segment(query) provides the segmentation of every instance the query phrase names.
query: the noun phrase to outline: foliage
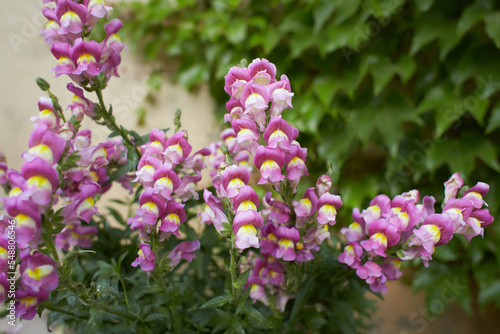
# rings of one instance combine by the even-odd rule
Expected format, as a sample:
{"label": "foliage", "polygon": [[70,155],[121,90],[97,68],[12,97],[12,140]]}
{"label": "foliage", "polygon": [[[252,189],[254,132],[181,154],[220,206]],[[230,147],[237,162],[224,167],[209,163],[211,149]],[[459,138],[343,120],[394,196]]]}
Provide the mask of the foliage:
{"label": "foliage", "polygon": [[[168,70],[171,78],[189,90],[201,83],[208,83],[220,114],[227,99],[220,89],[228,69],[244,58],[266,57],[288,75],[295,93],[294,112],[287,119],[302,132],[300,140],[307,147],[315,165],[310,171],[313,175],[324,169],[325,161],[333,162],[336,184],[347,208],[358,207],[379,192],[399,193],[406,189],[417,188],[426,193],[439,193],[434,180],[445,180],[452,171],[460,172],[467,184],[482,179],[490,181],[492,199],[500,195],[499,162],[497,144],[500,139],[500,71],[498,58],[500,34],[498,27],[500,11],[498,3],[492,0],[441,2],[429,0],[314,1],[288,0],[255,1],[237,0],[202,1],[187,0],[171,1],[151,0],[145,3],[132,3],[123,7],[121,16],[126,18],[128,35],[148,60],[156,60],[160,71]],[[498,227],[490,226],[485,240],[475,240],[469,245],[455,239],[435,256],[449,264],[439,270],[456,272],[461,282],[476,281],[479,287],[478,300],[480,305],[499,300],[500,252]],[[431,291],[443,281],[437,275],[423,284],[415,283],[414,287]],[[467,311],[476,295],[458,300]],[[175,68],[162,68],[167,59],[178,63]],[[492,203],[489,210],[498,218],[498,203]],[[418,271],[417,279],[431,274]]]}

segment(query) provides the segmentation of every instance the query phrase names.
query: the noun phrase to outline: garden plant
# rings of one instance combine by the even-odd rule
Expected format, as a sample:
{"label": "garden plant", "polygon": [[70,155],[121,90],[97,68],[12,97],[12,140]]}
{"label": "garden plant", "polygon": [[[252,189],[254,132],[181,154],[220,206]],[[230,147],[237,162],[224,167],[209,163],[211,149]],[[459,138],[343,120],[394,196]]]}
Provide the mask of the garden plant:
{"label": "garden plant", "polygon": [[[47,26],[41,31],[55,59],[54,76],[71,80],[66,87],[74,99],[63,109],[47,81],[38,77],[37,84],[44,93],[38,103],[39,113],[31,119],[34,124],[20,170],[9,169],[4,158],[0,163],[0,181],[6,194],[2,199],[3,212],[0,218],[0,298],[4,305],[2,314],[13,329],[21,319],[26,320],[48,311],[48,328],[67,327],[76,333],[183,333],[216,332],[235,333],[274,332],[347,333],[368,332],[375,302],[367,298],[368,292],[380,296],[387,292],[386,281],[400,279],[404,263],[429,267],[435,252],[455,239],[464,244],[483,237],[485,227],[494,221],[485,199],[491,186],[479,180],[468,188],[459,172],[435,182],[442,188],[440,206],[432,194],[422,194],[416,189],[407,189],[395,195],[374,195],[365,209],[351,209],[337,225],[338,215],[345,209],[335,161],[325,163],[318,175],[309,171],[309,153],[321,154],[309,139],[302,142],[300,129],[290,125],[302,117],[293,110],[294,84],[275,64],[262,57],[225,67],[224,83],[215,89],[226,92],[226,110],[220,139],[195,153],[189,143],[189,134],[183,130],[180,110],[173,121],[142,135],[122,127],[103,93],[110,79],[117,76],[124,44],[118,35],[123,22],[108,17],[112,8],[97,0],[44,0]],[[110,130],[104,142],[92,142],[92,132],[81,125],[85,117]],[[112,201],[120,208],[95,204],[112,187],[123,187],[123,197]]]}

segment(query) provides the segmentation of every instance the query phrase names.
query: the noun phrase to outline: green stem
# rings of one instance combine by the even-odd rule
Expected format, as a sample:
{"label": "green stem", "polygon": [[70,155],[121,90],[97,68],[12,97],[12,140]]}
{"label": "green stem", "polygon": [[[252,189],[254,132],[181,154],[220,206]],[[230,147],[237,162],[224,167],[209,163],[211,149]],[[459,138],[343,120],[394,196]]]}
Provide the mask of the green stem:
{"label": "green stem", "polygon": [[123,279],[120,273],[120,281],[122,285],[124,293],[125,302],[129,311],[130,311],[130,307],[128,297],[127,290]]}
{"label": "green stem", "polygon": [[[50,251],[52,255],[54,260],[58,263],[59,267],[61,264],[57,250],[54,243],[53,236],[53,228],[52,223],[43,213],[42,218],[42,225],[47,233],[48,237],[47,235],[46,242],[47,242],[46,246]],[[51,202],[50,207],[52,204]]]}
{"label": "green stem", "polygon": [[107,111],[106,106],[103,99],[102,91],[100,88],[96,88],[95,91],[98,98],[103,117],[106,125],[110,130],[114,132],[118,132],[124,140],[127,147],[132,148],[132,147],[137,148],[132,142],[129,137],[127,131],[123,127],[119,127],[116,123],[116,121],[114,117],[111,113]]}
{"label": "green stem", "polygon": [[78,315],[77,315],[73,312],[68,311],[64,309],[54,306],[51,304],[46,304],[45,303],[44,308],[54,312],[65,314],[69,315],[76,318],[89,320],[89,317]]}
{"label": "green stem", "polygon": [[237,250],[235,246],[235,234],[231,232],[231,239],[230,260],[230,267],[231,283],[231,287],[233,304],[236,308],[238,304],[238,292],[235,285],[237,281],[237,277],[236,268],[238,258],[238,254]]}

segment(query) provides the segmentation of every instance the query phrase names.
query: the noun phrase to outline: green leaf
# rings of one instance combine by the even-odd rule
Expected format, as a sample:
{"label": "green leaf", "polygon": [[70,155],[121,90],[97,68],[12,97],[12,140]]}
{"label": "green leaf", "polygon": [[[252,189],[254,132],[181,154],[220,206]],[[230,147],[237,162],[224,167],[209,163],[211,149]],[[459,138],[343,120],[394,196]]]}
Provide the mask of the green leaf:
{"label": "green leaf", "polygon": [[456,29],[457,35],[461,37],[476,24],[482,20],[484,16],[491,12],[492,8],[491,3],[487,1],[476,1],[475,3],[467,7],[462,13],[458,21]]}
{"label": "green leaf", "polygon": [[301,284],[296,294],[296,298],[295,298],[290,317],[291,320],[295,319],[301,311],[307,300],[312,292],[314,285],[314,278],[313,276],[309,276],[305,282]]}
{"label": "green leaf", "polygon": [[246,270],[246,271],[242,273],[238,279],[234,284],[234,287],[239,290],[243,289],[248,280],[251,270]]}
{"label": "green leaf", "polygon": [[487,99],[478,99],[477,97],[471,96],[464,99],[464,106],[467,111],[473,116],[481,127],[483,127],[484,123],[484,118],[488,109],[489,103],[490,101]]}
{"label": "green leaf", "polygon": [[207,70],[205,66],[200,64],[192,65],[189,69],[182,71],[179,75],[179,81],[180,85],[189,90],[199,83],[208,80],[208,74]]}
{"label": "green leaf", "polygon": [[423,15],[421,19],[416,22],[414,34],[410,50],[410,55],[414,55],[425,46],[434,40],[439,39],[440,45],[440,60],[443,60],[450,51],[456,46],[459,41],[459,38],[455,31],[454,23],[446,20],[442,17],[431,12],[429,15]]}
{"label": "green leaf", "polygon": [[312,13],[314,21],[314,26],[313,30],[315,34],[320,31],[323,27],[328,18],[330,17],[335,9],[336,5],[334,1],[323,0],[318,3],[313,9]]}
{"label": "green leaf", "polygon": [[432,6],[434,2],[434,0],[415,0],[415,4],[418,12],[421,13],[427,12]]}
{"label": "green leaf", "polygon": [[494,41],[497,48],[500,48],[500,11],[496,11],[498,12],[492,13],[484,17],[485,29],[486,32],[490,38]]}
{"label": "green leaf", "polygon": [[374,95],[379,95],[380,93],[396,74],[398,69],[395,65],[391,63],[388,57],[383,57],[371,56],[369,59],[369,71],[374,82]]}
{"label": "green leaf", "polygon": [[366,198],[373,198],[377,194],[378,188],[377,180],[372,177],[365,176],[360,180],[343,179],[341,187],[342,200],[345,206],[349,208],[359,207],[363,202]]}
{"label": "green leaf", "polygon": [[325,108],[329,108],[332,100],[335,94],[340,87],[334,79],[328,76],[317,76],[314,80],[311,87]]}
{"label": "green leaf", "polygon": [[500,102],[497,102],[493,108],[491,114],[490,118],[489,118],[487,127],[485,131],[486,134],[490,134],[494,131],[500,127]]}
{"label": "green leaf", "polygon": [[416,70],[416,63],[413,57],[404,54],[402,55],[401,55],[397,62],[398,67],[397,68],[397,72],[403,84],[406,84],[408,81],[414,74]]}
{"label": "green leaf", "polygon": [[361,0],[335,0],[337,1],[331,1],[337,4],[336,5],[334,23],[336,24],[340,24],[345,21],[351,18],[358,10],[359,9],[362,2]]}
{"label": "green leaf", "polygon": [[243,42],[245,39],[247,35],[247,24],[245,21],[238,18],[238,19],[232,21],[227,28],[226,34],[225,35],[229,42],[236,46]]}
{"label": "green leaf", "polygon": [[199,309],[204,309],[217,307],[217,308],[230,302],[231,300],[232,299],[228,296],[230,295],[221,295],[223,296],[218,296],[213,298],[201,305]]}
{"label": "green leaf", "polygon": [[486,138],[477,133],[466,132],[458,139],[451,139],[438,141],[428,147],[426,154],[427,155],[426,166],[431,172],[435,170],[444,164],[448,164],[451,171],[460,173],[467,176],[472,172],[475,164],[475,158],[479,158],[489,167],[498,172],[500,171],[500,165],[497,159],[496,147]]}
{"label": "green leaf", "polygon": [[147,316],[146,317],[144,320],[146,322],[152,321],[160,319],[165,319],[166,317],[166,315],[161,313],[152,313]]}
{"label": "green leaf", "polygon": [[273,328],[273,323],[265,316],[255,308],[251,306],[246,306],[243,311],[248,317],[248,319],[252,327],[264,329],[269,329]]}

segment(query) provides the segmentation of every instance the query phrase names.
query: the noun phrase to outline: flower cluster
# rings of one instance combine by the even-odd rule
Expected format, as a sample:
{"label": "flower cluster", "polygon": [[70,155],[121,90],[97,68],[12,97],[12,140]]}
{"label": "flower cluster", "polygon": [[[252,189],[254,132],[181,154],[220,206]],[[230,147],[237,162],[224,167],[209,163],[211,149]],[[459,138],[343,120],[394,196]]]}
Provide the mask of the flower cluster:
{"label": "flower cluster", "polygon": [[397,280],[401,275],[400,267],[401,261],[420,258],[427,267],[436,246],[447,244],[452,238],[454,234],[463,234],[469,242],[473,236],[483,235],[483,226],[493,223],[493,218],[490,214],[488,209],[482,207],[487,204],[483,199],[490,187],[482,182],[465,191],[462,198],[456,198],[458,192],[463,185],[463,181],[457,172],[445,184],[445,198],[442,213],[436,213],[434,207],[436,200],[431,196],[425,196],[419,204],[419,192],[415,190],[397,196],[392,199],[385,195],[378,195],[370,202],[370,206],[361,212],[357,208],[353,212],[353,222],[346,228],[341,228],[341,233],[345,236],[347,243],[338,260],[356,270],[357,275],[368,283],[373,291],[385,293],[387,289],[385,282],[389,280]]}
{"label": "flower cluster", "polygon": [[120,54],[124,47],[117,33],[122,27],[121,20],[115,19],[105,25],[106,38],[99,43],[95,41],[83,41],[88,36],[99,19],[107,17],[111,7],[105,6],[104,1],[88,0],[81,1],[65,0],[51,0],[44,3],[55,2],[55,8],[44,7],[42,13],[49,20],[42,32],[46,42],[51,44],[51,52],[59,61],[53,69],[56,75],[66,74],[77,83],[94,83],[98,75],[103,74],[107,81],[113,76],[118,76],[117,67],[121,61]]}
{"label": "flower cluster", "polygon": [[[66,120],[56,98],[50,93],[51,98],[41,97],[38,102],[39,115],[32,117],[34,129],[29,138],[29,149],[21,155],[24,160],[20,170],[8,169],[2,156],[0,160],[0,183],[10,190],[7,196],[1,199],[8,216],[1,215],[0,227],[2,234],[0,241],[0,252],[5,248],[5,228],[12,219],[15,223],[15,237],[18,268],[20,272],[15,297],[17,318],[32,319],[36,313],[36,307],[49,296],[49,292],[58,286],[57,261],[56,249],[50,249],[42,236],[57,224],[62,224],[57,234],[47,236],[54,239],[55,248],[66,250],[75,247],[91,247],[92,238],[97,232],[97,227],[85,225],[97,211],[95,198],[110,188],[109,179],[110,168],[117,168],[127,164],[125,148],[120,140],[110,140],[91,147],[91,132],[87,130],[78,131],[83,115],[94,117],[94,104],[83,96],[83,90],[69,83],[67,87],[74,95],[72,102],[68,107],[74,116],[70,121]],[[83,4],[67,0],[43,2],[55,2],[56,8],[44,8],[43,13],[50,21],[43,33],[47,42],[52,43],[51,50],[60,61],[55,70],[57,75],[65,73],[78,83],[93,81],[98,74],[104,73],[107,78],[116,73],[116,67],[120,61],[119,54],[123,47],[116,34],[121,25],[120,21],[113,21],[106,26],[107,38],[100,44],[83,41],[99,18],[106,16],[110,8],[103,5],[102,1],[83,0]],[[124,186],[130,188],[130,180],[125,176],[120,180]],[[2,257],[0,264],[3,273],[7,271],[6,263]],[[0,284],[4,286],[6,276],[1,275]],[[54,258],[46,255],[52,251]],[[11,273],[17,269],[9,266]],[[59,210],[54,212],[53,207],[58,206]],[[5,296],[1,294],[1,301],[5,301]]]}
{"label": "flower cluster", "polygon": [[4,208],[9,216],[14,219],[16,226],[16,244],[21,262],[21,277],[19,281],[19,294],[16,294],[16,301],[20,306],[20,311],[16,315],[26,319],[31,319],[35,315],[36,305],[48,297],[48,291],[53,290],[57,285],[56,261],[36,250],[42,242],[42,223],[43,215],[54,201],[53,195],[59,186],[60,176],[57,167],[67,145],[67,141],[62,134],[64,130],[59,117],[55,111],[51,100],[41,97],[38,103],[40,114],[34,120],[34,129],[29,139],[29,149],[22,154],[24,160],[20,172],[10,168],[6,173],[10,189],[9,195],[3,198]]}
{"label": "flower cluster", "polygon": [[[149,272],[155,268],[156,253],[151,248],[152,237],[162,242],[171,235],[180,237],[179,226],[186,221],[187,215],[183,203],[191,198],[198,199],[198,195],[195,189],[195,184],[201,180],[201,171],[204,167],[203,156],[208,154],[208,150],[204,149],[191,155],[192,148],[188,141],[186,131],[179,131],[170,137],[167,137],[165,132],[154,128],[149,135],[149,142],[141,146],[142,156],[138,164],[138,170],[134,182],[139,182],[145,190],[139,197],[139,207],[135,216],[128,219],[127,223],[132,230],[138,230],[141,242],[138,258],[131,265],[136,266],[140,265],[142,270]],[[192,258],[191,254],[200,247],[200,243],[185,241],[171,252],[172,256],[170,266],[174,267],[179,261],[181,256],[191,262]]]}
{"label": "flower cluster", "polygon": [[[226,105],[228,112],[224,118],[232,127],[223,131],[222,138],[228,149],[228,158],[219,149],[222,143],[211,145],[210,165],[215,169],[211,174],[216,195],[205,189],[204,198],[207,205],[200,222],[211,224],[223,235],[227,235],[227,229],[231,229],[234,234],[234,245],[241,251],[250,248],[260,248],[260,256],[248,262],[253,267],[246,286],[252,286],[250,294],[252,299],[268,303],[268,294],[276,295],[282,310],[290,296],[284,289],[285,263],[295,261],[299,263],[314,259],[313,252],[318,251],[321,243],[330,236],[328,225],[335,224],[337,211],[342,204],[340,197],[329,193],[332,182],[327,175],[320,176],[316,187],[307,189],[301,199],[293,201],[300,178],[308,174],[305,162],[308,153],[296,140],[299,134],[298,130],[287,123],[282,114],[285,109],[292,107],[291,100],[292,94],[287,75],[282,75],[280,80],[276,80],[276,66],[264,59],[256,59],[247,67],[232,67],[225,78],[225,90],[231,97]],[[273,197],[271,190],[261,199],[249,184],[253,165],[260,173],[259,185],[270,184],[280,197]],[[227,215],[224,211],[223,203],[226,203]]]}

